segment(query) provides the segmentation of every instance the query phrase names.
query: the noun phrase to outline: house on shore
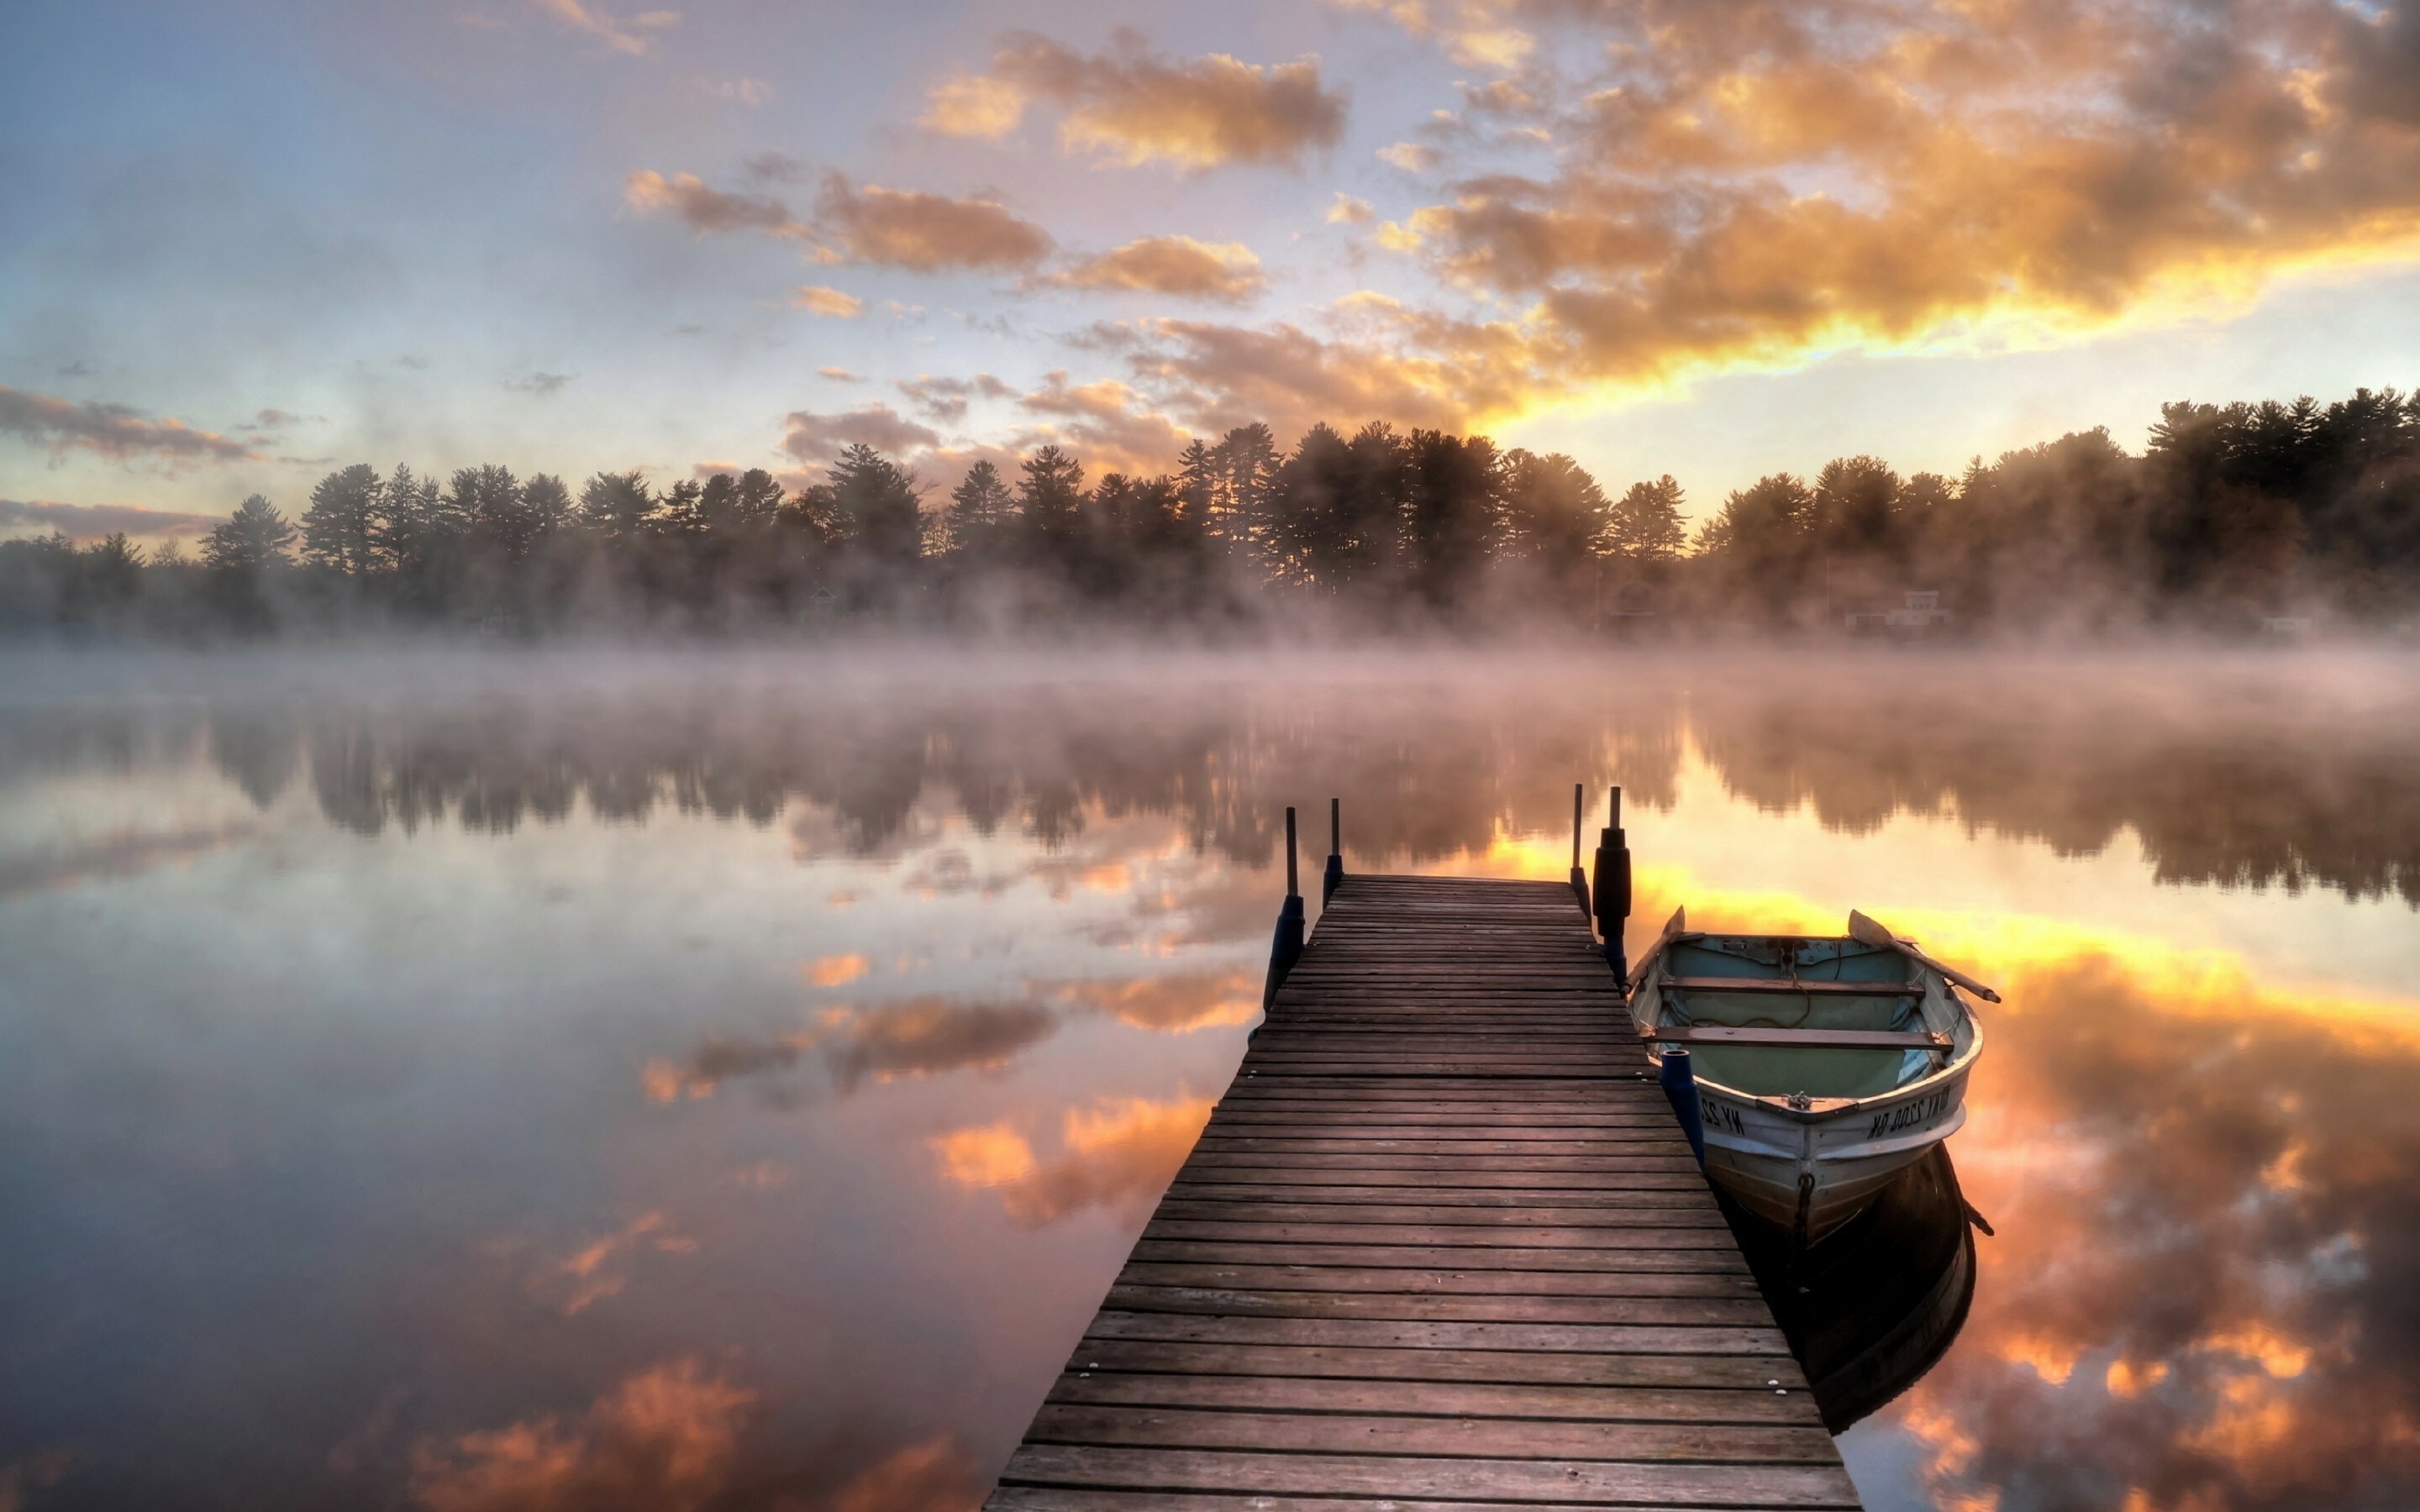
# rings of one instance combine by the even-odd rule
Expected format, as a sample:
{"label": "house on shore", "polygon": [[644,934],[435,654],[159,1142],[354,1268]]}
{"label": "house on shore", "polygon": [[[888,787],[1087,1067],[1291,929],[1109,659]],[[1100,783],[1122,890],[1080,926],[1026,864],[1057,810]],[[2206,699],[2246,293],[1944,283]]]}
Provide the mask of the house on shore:
{"label": "house on shore", "polygon": [[1941,606],[1939,591],[1904,590],[1897,606],[1880,602],[1853,605],[1842,615],[1844,626],[1851,634],[1901,638],[1919,638],[1947,632],[1954,623],[1954,612]]}

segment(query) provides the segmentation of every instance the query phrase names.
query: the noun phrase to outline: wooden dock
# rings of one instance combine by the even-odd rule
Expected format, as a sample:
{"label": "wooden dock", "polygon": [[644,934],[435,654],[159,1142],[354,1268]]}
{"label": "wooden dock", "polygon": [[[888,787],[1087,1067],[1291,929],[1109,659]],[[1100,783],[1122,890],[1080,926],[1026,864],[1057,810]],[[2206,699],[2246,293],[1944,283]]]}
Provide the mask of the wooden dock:
{"label": "wooden dock", "polygon": [[985,1504],[999,1512],[1124,1508],[1173,1512],[1282,1507],[1326,1512],[1454,1512],[1506,1506],[1854,1509],[1858,1499],[1814,1402],[1641,1054],[1609,970],[1565,884],[1353,876],[1342,883],[1226,1093]]}

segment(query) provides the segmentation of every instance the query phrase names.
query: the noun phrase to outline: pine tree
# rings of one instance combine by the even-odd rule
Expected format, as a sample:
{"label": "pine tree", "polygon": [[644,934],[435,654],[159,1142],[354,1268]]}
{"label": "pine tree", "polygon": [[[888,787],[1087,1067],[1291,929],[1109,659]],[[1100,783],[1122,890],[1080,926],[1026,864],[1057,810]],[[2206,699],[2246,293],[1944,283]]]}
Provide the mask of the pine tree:
{"label": "pine tree", "polygon": [[255,494],[245,499],[226,522],[211,528],[205,545],[205,562],[210,567],[225,573],[252,575],[289,563],[288,550],[297,536],[296,529],[262,495]]}
{"label": "pine tree", "polygon": [[377,561],[376,540],[385,491],[376,470],[367,464],[355,464],[327,475],[313,488],[311,502],[301,521],[305,560],[352,578],[367,576]]}
{"label": "pine tree", "polygon": [[1001,549],[1002,535],[1013,517],[1013,498],[996,465],[986,458],[975,462],[958,486],[952,491],[945,516],[948,548],[963,558],[982,562],[995,558]]}
{"label": "pine tree", "polygon": [[1038,564],[1063,569],[1072,563],[1080,525],[1079,514],[1083,498],[1083,471],[1079,463],[1056,445],[1046,445],[1021,465],[1022,477],[1017,489],[1024,541],[1030,560]]}
{"label": "pine tree", "polygon": [[1637,564],[1659,563],[1676,559],[1687,540],[1683,517],[1683,491],[1672,476],[1668,473],[1655,481],[1635,483],[1611,508],[1606,541],[1611,555]]}

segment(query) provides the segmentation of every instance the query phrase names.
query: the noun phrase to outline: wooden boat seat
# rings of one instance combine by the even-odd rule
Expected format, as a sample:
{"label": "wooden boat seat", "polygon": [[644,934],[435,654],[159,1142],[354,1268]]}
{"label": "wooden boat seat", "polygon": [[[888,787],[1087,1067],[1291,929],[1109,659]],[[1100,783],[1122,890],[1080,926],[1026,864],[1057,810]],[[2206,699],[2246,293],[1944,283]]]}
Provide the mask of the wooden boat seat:
{"label": "wooden boat seat", "polygon": [[1921,995],[1925,988],[1919,983],[1901,981],[1825,981],[1759,978],[1666,977],[1660,986],[1670,990],[1715,993],[1776,994],[1831,996],[1889,996]]}
{"label": "wooden boat seat", "polygon": [[1697,1044],[1747,1047],[1949,1051],[1953,1046],[1948,1035],[1926,1031],[1911,1031],[1730,1026],[1666,1026],[1639,1030],[1641,1041],[1651,1043]]}

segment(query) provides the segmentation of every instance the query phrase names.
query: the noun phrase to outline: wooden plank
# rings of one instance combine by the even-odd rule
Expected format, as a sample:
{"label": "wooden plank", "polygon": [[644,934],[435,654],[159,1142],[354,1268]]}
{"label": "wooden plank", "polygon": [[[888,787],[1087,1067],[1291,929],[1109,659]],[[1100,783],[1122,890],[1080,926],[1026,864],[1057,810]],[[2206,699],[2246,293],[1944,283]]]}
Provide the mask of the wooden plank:
{"label": "wooden plank", "polygon": [[1780,1392],[1753,1381],[1750,1389],[1671,1388],[1318,1378],[1291,1350],[1233,1349],[1224,1356],[1198,1349],[1157,1357],[1168,1368],[1158,1373],[1135,1373],[1138,1364],[1063,1372],[1046,1398],[1053,1402],[1294,1412],[1378,1413],[1398,1417],[1566,1419],[1603,1422],[1666,1422],[1821,1425],[1811,1392]]}
{"label": "wooden plank", "polygon": [[[1350,1208],[1323,1208],[1311,1205],[1227,1204],[1235,1215],[1221,1215],[1214,1203],[1162,1204],[1140,1238],[1214,1242],[1313,1243],[1372,1243],[1447,1249],[1475,1248],[1493,1251],[1513,1242],[1524,1247],[1585,1249],[1662,1247],[1637,1243],[1632,1236],[1643,1233],[1696,1233],[1709,1235],[1714,1247],[1721,1248],[1729,1231],[1718,1214],[1686,1210],[1650,1210],[1654,1221],[1640,1221],[1640,1214],[1617,1208],[1621,1221],[1590,1225],[1539,1222],[1538,1215],[1550,1212],[1582,1212],[1586,1210],[1515,1210],[1523,1222],[1439,1223],[1432,1220],[1453,1210],[1424,1207],[1376,1209],[1377,1217],[1362,1217]],[[1386,1221],[1398,1213],[1415,1215],[1412,1221]],[[1351,1214],[1351,1222],[1333,1215]]]}
{"label": "wooden plank", "polygon": [[1383,1320],[1202,1316],[1104,1309],[1094,1319],[1087,1337],[1267,1344],[1347,1346],[1614,1354],[1787,1355],[1787,1344],[1776,1327],[1696,1327],[1444,1320]]}
{"label": "wooden plank", "polygon": [[1433,1268],[1352,1268],[1348,1265],[1214,1265],[1130,1259],[1118,1275],[1118,1284],[1138,1287],[1240,1287],[1283,1292],[1468,1292],[1472,1294],[1550,1294],[1559,1297],[1752,1297],[1758,1286],[1755,1277],[1700,1270],[1604,1270],[1574,1275],[1566,1270],[1455,1270],[1448,1257]]}
{"label": "wooden plank", "polygon": [[1212,1288],[1158,1288],[1112,1284],[1104,1304],[1134,1313],[1193,1314],[1212,1317],[1435,1322],[1499,1322],[1688,1327],[1751,1326],[1766,1313],[1761,1298],[1730,1301],[1583,1295],[1534,1289],[1516,1293],[1412,1293],[1315,1290],[1244,1290]]}
{"label": "wooden plank", "polygon": [[1526,1190],[1508,1191],[1488,1187],[1454,1188],[1437,1187],[1407,1194],[1402,1187],[1317,1183],[1191,1182],[1182,1171],[1168,1191],[1172,1201],[1226,1203],[1315,1203],[1348,1208],[1365,1205],[1394,1205],[1411,1202],[1440,1209],[1457,1209],[1475,1214],[1465,1222],[1485,1221],[1476,1215],[1494,1210],[1545,1206],[1564,1210],[1619,1212],[1655,1208],[1700,1212],[1717,1211],[1703,1184],[1673,1183],[1666,1187],[1566,1191],[1546,1195]]}
{"label": "wooden plank", "polygon": [[1749,1505],[1780,1508],[1855,1508],[1855,1493],[1836,1457],[1831,1464],[1654,1464],[1621,1460],[1416,1458],[1133,1448],[1105,1445],[1026,1444],[1016,1453],[1001,1477],[1003,1485],[1086,1485],[1126,1490],[1219,1490],[1288,1497],[1319,1494],[1390,1498],[1406,1495],[1551,1504],[1596,1502],[1670,1506]]}
{"label": "wooden plank", "polygon": [[1442,1244],[1486,1242],[1495,1231],[1518,1228],[1525,1245],[1586,1244],[1602,1229],[1650,1227],[1728,1227],[1714,1205],[1664,1208],[1627,1205],[1605,1209],[1552,1207],[1479,1208],[1426,1204],[1361,1204],[1300,1201],[1202,1201],[1171,1188],[1143,1233],[1157,1234],[1161,1224],[1279,1225],[1301,1227],[1307,1232],[1343,1234],[1395,1228],[1422,1230],[1424,1242]]}
{"label": "wooden plank", "polygon": [[1639,1242],[1593,1248],[1474,1246],[1445,1258],[1422,1244],[1405,1246],[1297,1243],[1256,1246],[1247,1242],[1227,1242],[1202,1240],[1139,1240],[1131,1254],[1135,1259],[1218,1263],[1280,1262],[1300,1265],[1387,1266],[1419,1268],[1604,1271],[1643,1268],[1679,1270],[1714,1269],[1727,1263],[1737,1252],[1722,1243],[1725,1236],[1699,1229],[1645,1228],[1621,1231]]}
{"label": "wooden plank", "polygon": [[[999,1512],[1269,1512],[1280,1504],[1267,1497],[1237,1492],[1203,1492],[1101,1490],[1084,1488],[1012,1486],[1000,1489],[985,1505]],[[1285,1512],[1503,1512],[1508,1503],[1455,1501],[1391,1496],[1380,1499],[1289,1496],[1282,1503]],[[1617,1510],[1613,1504],[1583,1501],[1557,1504],[1571,1512],[1636,1512],[1637,1503]],[[1707,1505],[1692,1508],[1692,1512],[1746,1512],[1745,1508]]]}
{"label": "wooden plank", "polygon": [[1367,1455],[1695,1461],[1827,1462],[1834,1455],[1830,1436],[1819,1426],[1647,1424],[1498,1419],[1480,1434],[1477,1420],[1388,1416],[1330,1412],[1306,1414],[1051,1402],[1037,1413],[1027,1442]]}
{"label": "wooden plank", "polygon": [[1799,1402],[1809,1414],[1815,1410],[1800,1368],[1788,1354],[1702,1356],[1481,1350],[1112,1338],[1093,1336],[1081,1339],[1068,1364],[1069,1372],[1179,1371],[1193,1375],[1368,1382],[1419,1381],[1450,1384],[1621,1387],[1668,1394],[1753,1391],[1780,1403]]}
{"label": "wooden plank", "polygon": [[1506,1507],[1853,1508],[1856,1500],[1804,1380],[1678,1128],[1587,920],[1562,884],[1350,877],[1336,895],[1213,1112],[986,1504],[1012,1512],[1259,1512],[1275,1504],[1318,1512],[1500,1512]]}

